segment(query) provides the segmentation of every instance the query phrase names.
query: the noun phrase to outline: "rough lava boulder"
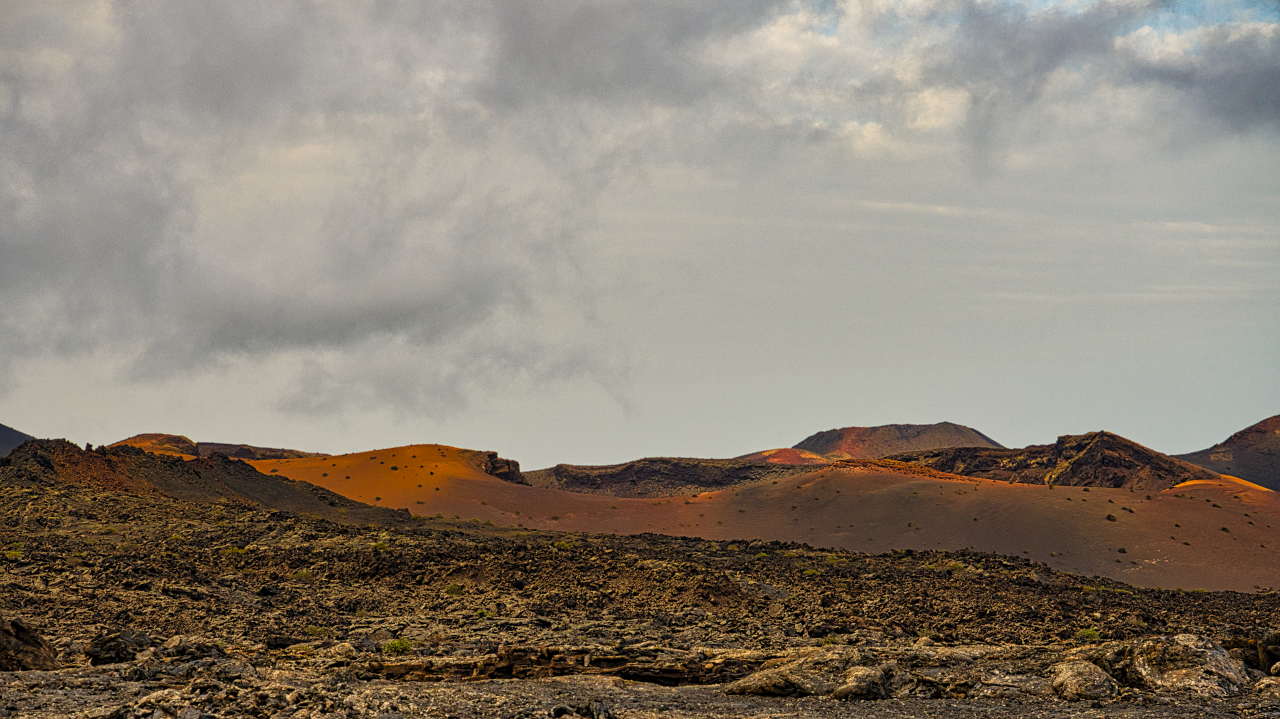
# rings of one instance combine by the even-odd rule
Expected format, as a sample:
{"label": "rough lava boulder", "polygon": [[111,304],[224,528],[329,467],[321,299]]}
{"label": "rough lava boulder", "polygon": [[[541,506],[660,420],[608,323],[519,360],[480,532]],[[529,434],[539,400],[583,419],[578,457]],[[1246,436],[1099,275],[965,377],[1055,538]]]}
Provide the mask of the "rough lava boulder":
{"label": "rough lava boulder", "polygon": [[0,616],[0,671],[54,670],[58,668],[56,653],[48,642],[34,629],[17,619],[7,621]]}

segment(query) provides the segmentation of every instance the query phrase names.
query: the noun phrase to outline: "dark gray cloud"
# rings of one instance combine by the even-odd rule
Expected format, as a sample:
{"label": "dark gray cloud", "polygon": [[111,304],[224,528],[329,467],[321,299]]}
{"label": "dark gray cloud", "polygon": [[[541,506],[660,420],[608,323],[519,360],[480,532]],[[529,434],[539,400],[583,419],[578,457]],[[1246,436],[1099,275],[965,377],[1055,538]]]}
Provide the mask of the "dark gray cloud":
{"label": "dark gray cloud", "polygon": [[1081,67],[1106,62],[1113,54],[1116,35],[1135,21],[1157,9],[1160,3],[1098,2],[1078,12],[1048,11],[1031,12],[1021,5],[965,2],[944,9],[955,18],[958,30],[954,42],[932,49],[928,82],[965,88],[971,97],[965,132],[980,158],[986,157],[998,139],[1007,121],[1041,98],[1047,79],[1070,64]]}
{"label": "dark gray cloud", "polygon": [[1212,28],[1198,33],[1196,53],[1166,59],[1134,58],[1133,71],[1136,79],[1150,81],[1174,90],[1187,99],[1204,115],[1220,121],[1234,130],[1245,131],[1259,128],[1280,129],[1280,33],[1272,26]]}

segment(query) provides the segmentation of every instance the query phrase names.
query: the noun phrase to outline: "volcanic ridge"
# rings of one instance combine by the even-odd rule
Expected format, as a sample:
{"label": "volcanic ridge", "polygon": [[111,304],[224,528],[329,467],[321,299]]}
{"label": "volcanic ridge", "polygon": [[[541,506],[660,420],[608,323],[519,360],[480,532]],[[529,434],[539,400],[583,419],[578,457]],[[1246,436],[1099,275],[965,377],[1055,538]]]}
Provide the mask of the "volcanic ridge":
{"label": "volcanic ridge", "polygon": [[1221,443],[1207,449],[1174,457],[1217,473],[1234,476],[1276,490],[1280,490],[1280,415],[1276,415],[1237,432]]}
{"label": "volcanic ridge", "polygon": [[957,447],[901,453],[888,457],[894,460],[923,466],[958,475],[987,478],[1011,483],[1128,488],[1159,491],[1191,480],[1217,480],[1219,474],[1151,450],[1130,440],[1108,432],[1092,432],[1083,435],[1061,436],[1054,445],[1035,445],[1020,449]]}

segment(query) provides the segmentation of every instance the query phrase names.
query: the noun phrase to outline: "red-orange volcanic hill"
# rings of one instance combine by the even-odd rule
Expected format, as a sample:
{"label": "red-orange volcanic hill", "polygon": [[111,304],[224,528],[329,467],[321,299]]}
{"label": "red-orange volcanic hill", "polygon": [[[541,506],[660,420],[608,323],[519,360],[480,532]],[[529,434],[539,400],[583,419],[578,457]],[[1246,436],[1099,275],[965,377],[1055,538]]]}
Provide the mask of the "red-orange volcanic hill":
{"label": "red-orange volcanic hill", "polygon": [[532,488],[510,483],[494,476],[511,470],[506,463],[490,453],[432,444],[422,444],[351,454],[290,459],[255,460],[248,462],[264,474],[279,474],[297,480],[307,481],[356,500],[379,506],[408,509],[415,514],[422,514],[445,498],[479,496],[489,492],[501,493],[504,487]]}
{"label": "red-orange volcanic hill", "polygon": [[782,540],[875,553],[896,549],[975,549],[1028,557],[1059,569],[1086,575],[1103,575],[1141,586],[1257,591],[1257,587],[1280,587],[1280,495],[1241,481],[1196,482],[1159,492],[1017,484],[960,477],[892,461],[854,460],[793,477],[690,496],[631,499],[531,487],[503,480],[484,472],[490,454],[436,445],[414,445],[346,455],[251,462],[261,471],[315,483],[352,499],[432,516],[533,529],[628,534],[651,532],[724,540]]}
{"label": "red-orange volcanic hill", "polygon": [[905,452],[954,447],[977,447],[1002,448],[1002,446],[977,430],[948,421],[930,425],[899,424],[870,427],[849,427],[818,432],[795,445],[794,449],[807,451],[830,459],[879,458]]}

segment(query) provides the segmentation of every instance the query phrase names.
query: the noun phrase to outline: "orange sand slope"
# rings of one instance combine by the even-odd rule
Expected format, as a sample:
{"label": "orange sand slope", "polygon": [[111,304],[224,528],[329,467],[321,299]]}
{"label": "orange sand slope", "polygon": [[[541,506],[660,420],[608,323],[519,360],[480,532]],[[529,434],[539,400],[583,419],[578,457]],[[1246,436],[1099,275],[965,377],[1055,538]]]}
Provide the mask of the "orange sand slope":
{"label": "orange sand slope", "polygon": [[1247,590],[1280,586],[1280,494],[1229,479],[1185,485],[1158,493],[1112,489],[1013,484],[898,468],[892,462],[850,462],[788,479],[683,497],[626,499],[537,488],[505,482],[480,471],[484,453],[436,445],[416,445],[341,456],[252,462],[261,471],[312,482],[350,498],[423,515],[536,529],[632,534],[650,532],[723,540],[744,539],[782,540],[875,553],[896,549],[975,549],[1027,557],[1083,576],[1102,575],[1141,586]]}
{"label": "orange sand slope", "polygon": [[423,444],[342,455],[286,459],[256,460],[248,462],[260,472],[271,474],[278,473],[291,479],[307,481],[356,500],[379,506],[409,509],[419,515],[426,499],[439,500],[438,492],[446,488],[452,493],[457,485],[466,486],[475,482],[484,486],[509,484],[484,472],[482,468],[486,453],[434,444]]}

